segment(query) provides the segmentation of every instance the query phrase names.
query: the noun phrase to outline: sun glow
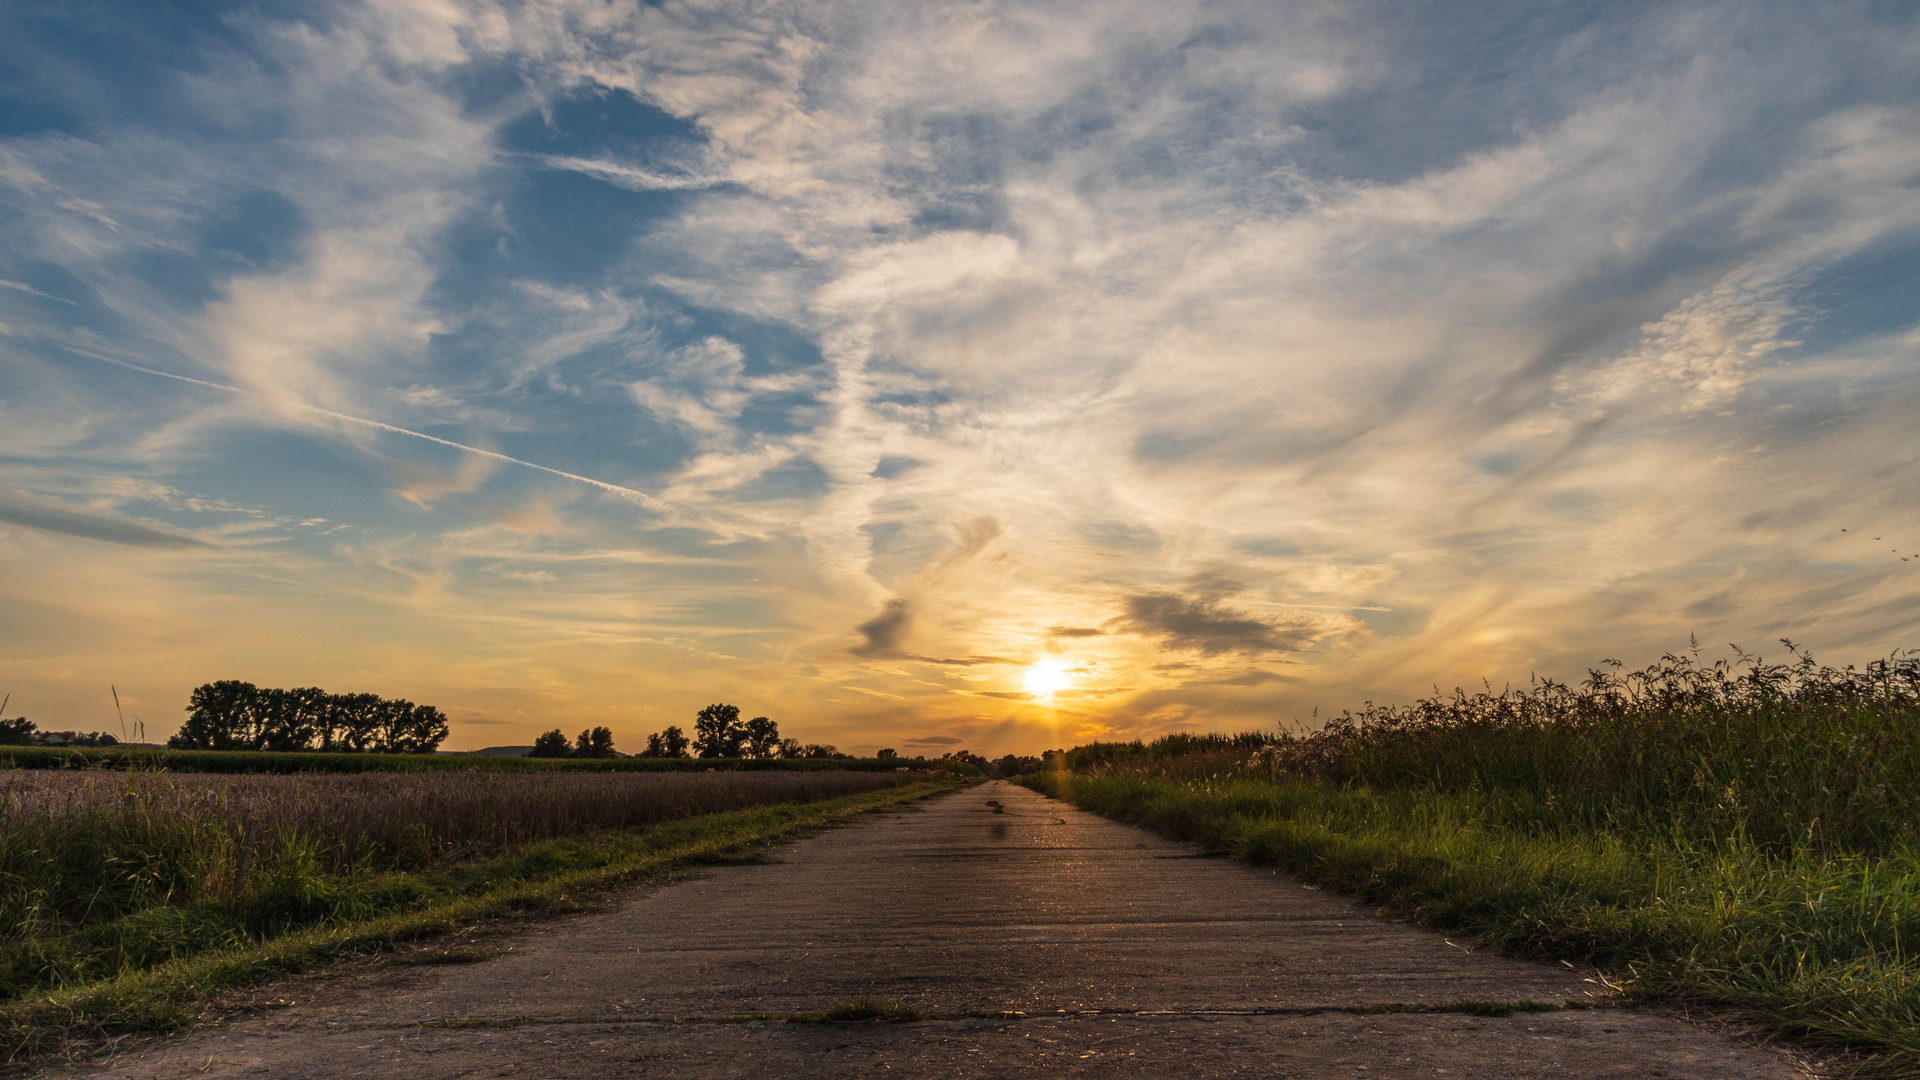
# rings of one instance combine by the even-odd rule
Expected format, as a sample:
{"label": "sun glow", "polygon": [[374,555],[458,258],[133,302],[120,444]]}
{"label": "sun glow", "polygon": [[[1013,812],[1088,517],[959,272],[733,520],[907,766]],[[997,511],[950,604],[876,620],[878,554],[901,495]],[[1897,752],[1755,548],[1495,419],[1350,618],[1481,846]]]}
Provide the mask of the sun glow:
{"label": "sun glow", "polygon": [[1050,697],[1069,686],[1071,678],[1064,664],[1060,660],[1048,659],[1037,663],[1028,669],[1024,681],[1029,692],[1041,697]]}

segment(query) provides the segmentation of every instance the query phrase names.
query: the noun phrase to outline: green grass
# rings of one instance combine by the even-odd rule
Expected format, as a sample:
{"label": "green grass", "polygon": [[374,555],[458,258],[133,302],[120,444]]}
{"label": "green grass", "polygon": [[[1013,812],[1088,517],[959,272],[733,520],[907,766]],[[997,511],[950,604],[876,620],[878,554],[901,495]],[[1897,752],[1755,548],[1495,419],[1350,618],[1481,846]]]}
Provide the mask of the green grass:
{"label": "green grass", "polygon": [[1153,744],[1098,744],[1068,752],[1056,772],[1031,774],[1018,782],[1106,816],[1139,824],[1251,864],[1275,866],[1419,921],[1525,956],[1597,964],[1632,998],[1688,1002],[1735,1011],[1790,1035],[1865,1052],[1863,1072],[1920,1076],[1920,850],[1912,836],[1920,811],[1920,660],[1899,655],[1861,670],[1821,668],[1799,654],[1791,665],[1706,665],[1687,655],[1626,675],[1597,670],[1579,690],[1545,682],[1526,692],[1463,694],[1346,714],[1310,735],[1183,736]]}
{"label": "green grass", "polygon": [[814,770],[892,772],[902,768],[941,768],[960,773],[977,772],[965,763],[894,758],[848,759],[809,758],[779,759],[614,758],[610,759],[519,758],[453,754],[403,754],[184,750],[121,746],[104,747],[0,746],[0,769],[91,769],[223,773],[336,773],[441,771],[474,772],[636,771],[641,772],[764,771]]}
{"label": "green grass", "polygon": [[[857,816],[949,790],[958,780],[913,782],[809,803],[788,803],[699,816],[640,830],[604,831],[528,844],[495,858],[454,863],[416,872],[312,874],[302,881],[312,902],[301,919],[250,923],[245,904],[202,903],[151,907],[129,917],[143,924],[137,935],[124,925],[105,935],[99,926],[41,940],[49,954],[65,950],[81,960],[69,970],[106,974],[20,994],[0,1006],[0,1042],[10,1060],[51,1053],[80,1042],[120,1033],[164,1031],[193,1021],[203,1003],[224,993],[359,953],[383,951],[493,917],[576,908],[609,889],[700,862],[736,858],[742,850],[815,831]],[[128,950],[129,937],[161,947],[154,951]],[[448,953],[436,963],[468,962],[469,958]],[[285,916],[287,898],[274,910]]]}
{"label": "green grass", "polygon": [[1920,1066],[1920,971],[1908,943],[1920,939],[1920,864],[1911,852],[1880,859],[1782,855],[1733,841],[1715,845],[1577,831],[1516,830],[1471,797],[1315,783],[1033,774],[1019,782],[1117,820],[1133,822],[1253,865],[1270,866],[1519,955],[1592,963],[1608,969],[1630,997],[1732,1007],[1770,1022],[1779,1030],[1877,1052],[1890,1074]]}

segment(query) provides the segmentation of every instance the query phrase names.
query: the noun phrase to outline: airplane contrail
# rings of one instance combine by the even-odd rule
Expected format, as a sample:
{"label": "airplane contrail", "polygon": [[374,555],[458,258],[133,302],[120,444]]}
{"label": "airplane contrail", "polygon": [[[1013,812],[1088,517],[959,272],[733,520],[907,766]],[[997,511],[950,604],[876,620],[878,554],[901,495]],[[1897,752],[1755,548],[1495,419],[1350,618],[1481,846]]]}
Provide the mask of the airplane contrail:
{"label": "airplane contrail", "polygon": [[[479,456],[548,473],[591,486],[638,502],[653,509],[666,509],[667,503],[638,490],[553,468],[503,454],[392,425],[297,402],[290,402],[294,407],[334,419],[427,441]],[[251,397],[252,392],[238,387],[190,377],[146,367],[123,360],[62,345],[69,352],[143,373]]]}

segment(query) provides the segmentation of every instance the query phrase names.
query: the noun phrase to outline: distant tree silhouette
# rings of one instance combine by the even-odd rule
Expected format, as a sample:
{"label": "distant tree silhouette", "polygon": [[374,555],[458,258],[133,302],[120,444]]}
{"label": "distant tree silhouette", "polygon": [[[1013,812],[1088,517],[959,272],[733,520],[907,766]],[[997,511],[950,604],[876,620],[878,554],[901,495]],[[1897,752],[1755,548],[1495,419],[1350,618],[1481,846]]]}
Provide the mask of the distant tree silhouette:
{"label": "distant tree silhouette", "polygon": [[689,752],[690,740],[677,725],[667,727],[662,734],[662,740],[663,752],[661,756],[672,758],[685,758],[690,756]]}
{"label": "distant tree silhouette", "polygon": [[562,732],[556,728],[537,737],[532,747],[526,756],[540,758],[562,758],[570,756],[572,751],[568,740]]}
{"label": "distant tree silhouette", "polygon": [[943,755],[942,760],[962,762],[978,769],[983,773],[990,774],[992,769],[992,762],[982,756],[966,750],[957,750]]}
{"label": "distant tree silhouette", "polygon": [[876,757],[880,759],[894,759],[898,757],[897,750],[890,748],[884,748],[877,751]]}
{"label": "distant tree silhouette", "polygon": [[803,757],[804,746],[798,740],[791,738],[782,739],[776,751],[776,757],[791,759]]}
{"label": "distant tree silhouette", "polygon": [[777,723],[763,716],[748,720],[744,727],[745,739],[745,755],[752,758],[768,758],[777,756],[781,741]]}
{"label": "distant tree silhouette", "polygon": [[741,756],[742,744],[746,737],[746,731],[740,721],[738,707],[726,704],[713,704],[704,708],[697,714],[693,744],[697,758],[729,758]]}
{"label": "distant tree silhouette", "polygon": [[321,727],[327,722],[331,695],[317,687],[289,689],[258,689],[254,691],[253,718],[256,725],[252,748],[271,751],[295,751],[312,749],[318,739]]}
{"label": "distant tree silhouette", "polygon": [[183,749],[305,751],[313,750],[397,753],[432,753],[446,737],[449,729],[445,715],[436,708],[370,694],[332,695],[318,688],[271,689],[236,680],[222,680],[196,687],[189,700],[189,718],[167,745]]}
{"label": "distant tree silhouette", "polygon": [[382,699],[371,693],[329,695],[324,714],[318,719],[319,750],[338,752],[363,751],[370,748],[375,717],[381,709]]}
{"label": "distant tree silhouette", "polygon": [[616,756],[612,732],[605,726],[597,726],[580,733],[574,745],[572,756],[582,758],[611,758]]}
{"label": "distant tree silhouette", "polygon": [[377,740],[374,751],[387,753],[432,753],[450,732],[445,715],[436,708],[396,699],[384,702],[375,731]]}
{"label": "distant tree silhouette", "polygon": [[25,717],[0,720],[0,745],[24,745],[32,742],[36,725]]}
{"label": "distant tree silhouette", "polygon": [[188,718],[179,732],[169,739],[168,745],[173,748],[222,750],[252,749],[258,724],[253,707],[259,691],[252,684],[236,680],[222,680],[198,686],[190,695]]}
{"label": "distant tree silhouette", "polygon": [[646,749],[638,756],[656,758],[683,758],[688,756],[689,741],[680,728],[676,726],[669,726],[665,731],[648,735]]}
{"label": "distant tree silhouette", "polygon": [[1012,777],[1042,770],[1045,766],[1044,760],[1039,757],[1009,754],[993,762],[994,770],[1003,777]]}

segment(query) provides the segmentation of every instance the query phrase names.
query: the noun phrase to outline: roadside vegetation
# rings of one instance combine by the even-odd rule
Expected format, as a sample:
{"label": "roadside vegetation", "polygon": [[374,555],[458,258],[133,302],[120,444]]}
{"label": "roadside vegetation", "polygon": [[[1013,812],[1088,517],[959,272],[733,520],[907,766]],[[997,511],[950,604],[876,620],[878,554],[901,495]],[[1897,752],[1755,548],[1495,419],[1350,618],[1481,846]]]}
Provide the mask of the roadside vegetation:
{"label": "roadside vegetation", "polygon": [[1306,880],[1350,892],[1399,914],[1529,956],[1597,964],[1632,998],[1674,1000],[1733,1010],[1789,1034],[1865,1051],[1864,1073],[1920,1074],[1920,844],[1920,657],[1902,654],[1859,668],[1822,667],[1789,643],[1790,662],[1703,662],[1696,649],[1635,672],[1610,661],[1576,687],[1544,680],[1525,690],[1467,693],[1344,713],[1310,734],[1174,736],[1151,743],[1099,743],[1049,755],[1052,768],[1023,775],[1019,782],[1107,816],[1144,825],[1249,863],[1282,867]]}
{"label": "roadside vegetation", "polygon": [[961,782],[955,770],[874,771],[791,769],[686,772],[569,770],[262,775],[58,769],[0,771],[0,1036],[10,1057],[38,1054],[106,1033],[167,1028],[192,1018],[197,1003],[231,988],[357,951],[378,950],[490,916],[574,904],[587,892],[831,824],[846,817],[929,795]]}

